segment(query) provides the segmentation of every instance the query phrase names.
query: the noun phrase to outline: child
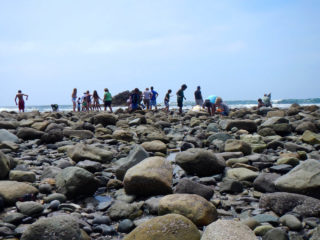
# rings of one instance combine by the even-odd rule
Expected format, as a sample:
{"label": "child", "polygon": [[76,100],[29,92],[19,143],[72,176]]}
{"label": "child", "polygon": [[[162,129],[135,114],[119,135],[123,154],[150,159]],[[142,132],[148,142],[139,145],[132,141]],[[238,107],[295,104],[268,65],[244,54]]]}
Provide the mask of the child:
{"label": "child", "polygon": [[216,112],[224,116],[228,116],[229,112],[229,107],[223,102],[221,97],[217,97],[216,100],[215,104],[216,110]]}
{"label": "child", "polygon": [[185,84],[184,83],[181,87],[181,89],[177,91],[179,92],[175,93],[177,94],[177,102],[179,109],[179,114],[182,114],[183,100],[185,99],[186,101],[185,95],[184,97],[184,92],[187,88],[187,85]]}
{"label": "child", "polygon": [[169,108],[170,94],[172,92],[170,88],[165,96],[164,100],[165,108],[166,111],[169,112]]}
{"label": "child", "polygon": [[80,112],[81,108],[81,98],[79,97],[77,101],[78,108],[78,112]]}
{"label": "child", "polygon": [[[20,113],[21,111],[24,112],[25,107],[25,103],[23,97],[26,96],[26,100],[28,100],[28,96],[27,94],[23,94],[21,90],[18,90],[18,93],[16,94],[15,101],[16,105],[18,105],[19,111]],[[17,97],[18,99],[18,104],[17,101]]]}

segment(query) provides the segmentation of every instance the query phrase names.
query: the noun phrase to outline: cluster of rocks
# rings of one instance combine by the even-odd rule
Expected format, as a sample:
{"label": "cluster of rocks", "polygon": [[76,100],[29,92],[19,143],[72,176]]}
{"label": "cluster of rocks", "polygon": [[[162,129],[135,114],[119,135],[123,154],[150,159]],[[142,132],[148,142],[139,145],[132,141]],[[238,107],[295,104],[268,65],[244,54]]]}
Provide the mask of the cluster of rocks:
{"label": "cluster of rocks", "polygon": [[119,108],[115,114],[103,113],[80,113],[66,112],[44,113],[34,112],[18,114],[14,112],[0,112],[0,239],[42,240],[69,239],[81,240],[90,239],[160,240],[164,239],[181,240],[241,239],[286,240],[320,239],[320,109],[316,106],[305,106],[293,105],[288,109],[233,109],[229,117],[209,116],[204,112],[188,112],[182,115],[175,113],[137,111],[133,115]]}

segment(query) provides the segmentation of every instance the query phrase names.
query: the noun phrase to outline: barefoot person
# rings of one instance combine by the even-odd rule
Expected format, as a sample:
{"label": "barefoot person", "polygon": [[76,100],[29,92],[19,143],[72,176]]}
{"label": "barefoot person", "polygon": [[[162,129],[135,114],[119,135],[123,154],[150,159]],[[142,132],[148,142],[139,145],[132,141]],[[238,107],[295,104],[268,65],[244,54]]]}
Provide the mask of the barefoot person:
{"label": "barefoot person", "polygon": [[200,88],[201,90],[200,86],[198,86],[196,91],[194,92],[195,100],[196,105],[202,106],[203,104],[203,99],[202,94]]}
{"label": "barefoot person", "polygon": [[157,102],[156,100],[158,96],[158,93],[154,90],[153,86],[150,87],[151,91],[151,95],[150,104],[150,108],[152,111],[152,106],[156,107],[155,108],[156,111],[157,109]]}
{"label": "barefoot person", "polygon": [[99,99],[101,99],[98,94],[96,90],[95,89],[92,96],[93,98],[93,110],[97,110],[97,111],[101,110]]}
{"label": "barefoot person", "polygon": [[216,109],[216,113],[220,114],[224,116],[228,116],[229,114],[229,107],[223,102],[221,97],[217,97],[216,100],[215,105]]}
{"label": "barefoot person", "polygon": [[170,88],[165,96],[164,101],[165,109],[168,113],[169,111],[169,107],[170,95],[172,91]]}
{"label": "barefoot person", "polygon": [[179,108],[179,114],[182,114],[183,100],[186,99],[184,95],[184,91],[187,89],[187,85],[185,84],[184,83],[181,87],[181,89],[177,91],[179,92],[175,93],[177,94],[177,104]]}
{"label": "barefoot person", "polygon": [[[26,96],[26,100],[28,100],[28,96],[27,94],[23,94],[21,90],[18,90],[18,93],[16,94],[15,101],[16,105],[18,105],[19,111],[20,112],[24,112],[25,107],[25,103],[23,97]],[[18,104],[17,102],[17,97],[18,99]]]}
{"label": "barefoot person", "polygon": [[76,106],[77,102],[76,104],[77,98],[77,90],[78,89],[74,88],[72,94],[71,98],[72,96],[73,109],[74,113],[76,110]]}

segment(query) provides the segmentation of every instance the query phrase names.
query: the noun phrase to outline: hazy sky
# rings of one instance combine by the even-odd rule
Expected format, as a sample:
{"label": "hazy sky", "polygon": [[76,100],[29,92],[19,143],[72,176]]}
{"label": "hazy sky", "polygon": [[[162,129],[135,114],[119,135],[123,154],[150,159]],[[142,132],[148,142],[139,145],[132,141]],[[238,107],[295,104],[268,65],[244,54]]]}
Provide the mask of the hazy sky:
{"label": "hazy sky", "polygon": [[302,0],[229,0],[112,0],[0,0],[0,81],[1,85],[0,106],[14,105],[14,98],[18,88],[31,96],[27,105],[60,104],[71,104],[71,92],[75,86],[82,95],[84,90],[98,90],[101,96],[105,87],[109,88],[112,94],[137,87],[142,89],[153,85],[160,95],[158,100],[162,102],[167,89],[171,88],[174,94],[184,82],[189,86],[186,92],[187,100],[193,100],[193,93],[197,85],[201,85],[204,96],[215,94],[227,100],[257,99],[266,92],[272,92],[274,99],[320,97],[320,0]]}

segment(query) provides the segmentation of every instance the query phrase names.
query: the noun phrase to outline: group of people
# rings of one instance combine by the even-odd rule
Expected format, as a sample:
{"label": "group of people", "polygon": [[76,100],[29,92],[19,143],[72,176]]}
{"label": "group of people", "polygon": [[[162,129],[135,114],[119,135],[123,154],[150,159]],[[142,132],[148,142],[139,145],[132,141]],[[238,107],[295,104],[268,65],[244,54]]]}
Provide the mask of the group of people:
{"label": "group of people", "polygon": [[79,111],[90,111],[97,110],[97,111],[101,110],[100,101],[101,100],[103,101],[104,105],[104,110],[106,111],[108,107],[112,113],[113,112],[112,107],[112,96],[107,87],[104,90],[104,95],[102,100],[95,89],[92,94],[91,94],[89,90],[85,92],[84,92],[82,97],[78,97],[77,94],[77,90],[75,87],[71,95],[73,106],[73,110],[75,113],[76,109]]}
{"label": "group of people", "polygon": [[[146,88],[145,91],[141,92],[138,88],[135,88],[130,95],[127,101],[129,109],[132,111],[134,111],[140,108],[150,110],[154,107],[155,110],[157,110],[157,99],[159,95],[154,89],[152,85],[149,91],[149,88]],[[183,84],[176,94],[177,96],[177,104],[179,108],[179,113],[181,114],[182,113],[183,101],[184,100],[186,99],[184,95],[184,91],[187,89],[187,85]],[[170,102],[171,95],[172,91],[170,88],[165,95],[164,102],[165,107],[165,111],[169,112]]]}

